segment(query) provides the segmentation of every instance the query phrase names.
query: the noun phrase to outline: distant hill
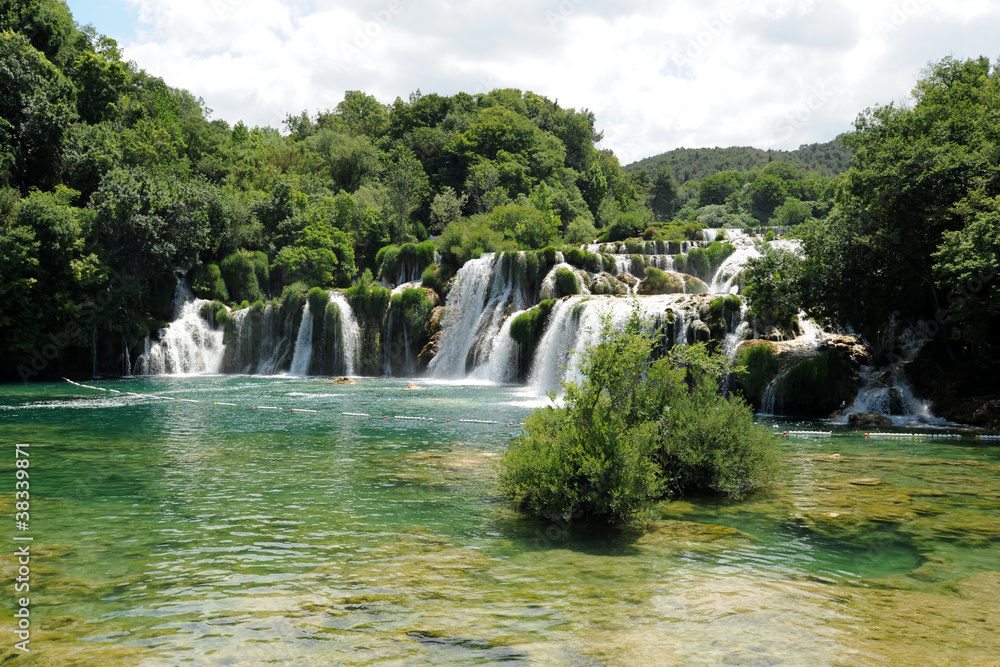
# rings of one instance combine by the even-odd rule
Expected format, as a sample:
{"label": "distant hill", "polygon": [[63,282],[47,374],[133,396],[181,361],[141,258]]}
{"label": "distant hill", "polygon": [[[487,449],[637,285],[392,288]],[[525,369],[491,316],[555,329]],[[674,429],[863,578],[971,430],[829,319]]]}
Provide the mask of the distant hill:
{"label": "distant hill", "polygon": [[729,170],[744,172],[753,167],[761,167],[772,161],[785,161],[805,171],[811,171],[830,177],[841,174],[849,167],[853,154],[851,150],[842,145],[839,137],[829,142],[804,145],[793,151],[764,150],[752,147],[706,148],[679,148],[629,164],[622,169],[627,172],[646,170],[652,175],[663,165],[672,166],[678,185],[690,180],[700,180],[709,175]]}

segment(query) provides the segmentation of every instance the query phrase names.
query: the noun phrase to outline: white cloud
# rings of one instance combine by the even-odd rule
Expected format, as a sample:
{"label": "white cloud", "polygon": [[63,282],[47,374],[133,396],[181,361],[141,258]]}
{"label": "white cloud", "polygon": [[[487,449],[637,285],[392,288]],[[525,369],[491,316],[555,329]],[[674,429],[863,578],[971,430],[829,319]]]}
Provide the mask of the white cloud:
{"label": "white cloud", "polygon": [[136,38],[123,44],[126,56],[170,83],[202,96],[218,117],[277,127],[286,114],[334,107],[348,90],[361,89],[388,103],[419,88],[425,93],[484,92],[495,87],[517,87],[558,99],[561,105],[594,110],[608,146],[625,163],[680,146],[750,145],[783,149],[827,139],[849,129],[861,109],[907,96],[921,68],[943,57],[995,56],[994,36],[1000,31],[1000,9],[987,0],[958,0],[942,6],[923,0],[727,0],[678,2],[579,0],[470,0],[347,0],[334,5],[297,0],[127,0],[139,11]]}

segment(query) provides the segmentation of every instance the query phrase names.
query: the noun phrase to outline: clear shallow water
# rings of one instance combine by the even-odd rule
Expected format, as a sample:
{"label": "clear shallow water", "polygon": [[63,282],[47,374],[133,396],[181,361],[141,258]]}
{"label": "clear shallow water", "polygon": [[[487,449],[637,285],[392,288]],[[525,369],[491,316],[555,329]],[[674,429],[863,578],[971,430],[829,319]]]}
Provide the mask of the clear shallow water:
{"label": "clear shallow water", "polygon": [[[101,387],[202,401],[196,404],[115,395],[59,384],[0,387],[0,433],[6,443],[31,443],[33,654],[37,664],[123,665],[390,664],[885,664],[930,660],[938,664],[977,664],[1000,656],[994,625],[1000,606],[1000,449],[975,440],[867,440],[857,435],[780,439],[785,469],[777,487],[740,503],[691,498],[662,505],[647,530],[614,534],[535,521],[517,514],[495,496],[493,463],[532,405],[518,388],[424,383],[419,391],[404,390],[408,380],[362,379],[348,387],[320,378],[190,377],[93,382]],[[13,480],[13,453],[0,461],[4,478]],[[12,521],[12,481],[0,501]],[[289,413],[291,407],[320,410],[323,414]],[[250,405],[283,407],[285,411],[250,410]],[[12,572],[10,555],[2,558],[5,577]],[[816,428],[783,422],[779,429]],[[3,604],[14,610],[9,589]]]}

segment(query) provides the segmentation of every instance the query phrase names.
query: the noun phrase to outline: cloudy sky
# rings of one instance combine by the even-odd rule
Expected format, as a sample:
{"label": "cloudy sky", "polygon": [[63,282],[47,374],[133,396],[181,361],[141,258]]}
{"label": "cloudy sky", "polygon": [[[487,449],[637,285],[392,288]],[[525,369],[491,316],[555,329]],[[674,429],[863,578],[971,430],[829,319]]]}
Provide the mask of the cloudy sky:
{"label": "cloudy sky", "polygon": [[126,57],[146,70],[204,98],[216,118],[279,127],[286,114],[334,108],[347,90],[364,90],[387,104],[416,90],[447,95],[512,87],[543,94],[564,106],[594,110],[604,135],[602,146],[613,149],[624,164],[677,147],[748,145],[784,149],[827,140],[850,129],[859,111],[876,104],[906,100],[922,67],[944,57],[1000,56],[1000,6],[992,0],[688,0],[683,2],[634,0],[341,0],[327,3],[307,0],[68,0],[76,20],[120,41]]}

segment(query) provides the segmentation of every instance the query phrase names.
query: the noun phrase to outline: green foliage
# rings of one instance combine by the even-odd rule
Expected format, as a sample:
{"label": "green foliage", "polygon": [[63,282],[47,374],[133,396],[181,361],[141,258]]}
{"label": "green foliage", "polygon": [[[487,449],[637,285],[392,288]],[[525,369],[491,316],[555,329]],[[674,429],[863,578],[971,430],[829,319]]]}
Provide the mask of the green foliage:
{"label": "green foliage", "polygon": [[680,148],[630,164],[625,169],[628,173],[643,169],[653,177],[661,167],[670,167],[681,185],[690,181],[700,181],[713,174],[726,171],[747,172],[755,168],[766,167],[769,163],[784,162],[803,172],[814,172],[824,177],[834,177],[840,175],[850,167],[853,151],[839,137],[829,142],[804,145],[793,151],[765,150],[749,147],[707,148]]}
{"label": "green foliage", "polygon": [[286,313],[299,314],[302,310],[306,301],[307,293],[309,289],[308,285],[302,282],[295,282],[285,287],[282,293],[280,300],[282,308]]}
{"label": "green foliage", "polygon": [[565,407],[537,409],[526,418],[524,435],[512,441],[499,462],[501,491],[523,508],[545,519],[565,521],[579,519],[618,523],[627,522],[659,500],[670,495],[708,491],[737,496],[770,483],[776,466],[771,433],[752,423],[752,413],[743,400],[718,396],[717,385],[726,363],[709,357],[701,347],[686,348],[663,359],[650,361],[656,340],[636,309],[621,331],[606,320],[598,344],[586,350],[581,360],[582,383],[565,385]]}
{"label": "green foliage", "polygon": [[812,215],[812,207],[796,198],[791,197],[775,209],[774,216],[771,220],[771,224],[779,226],[791,226],[799,224],[806,221]]}
{"label": "green foliage", "polygon": [[436,264],[432,264],[425,269],[421,276],[421,285],[426,288],[431,289],[438,293],[439,295],[443,295],[444,287],[443,271],[442,267]]}
{"label": "green foliage", "polygon": [[310,308],[310,312],[315,314],[325,312],[326,306],[330,299],[329,291],[320,287],[313,287],[307,291],[306,298]]}
{"label": "green foliage", "polygon": [[648,295],[655,294],[669,294],[684,293],[685,289],[683,282],[673,275],[667,273],[653,266],[647,266],[643,269],[645,278],[640,286],[640,293]]}
{"label": "green foliage", "polygon": [[348,284],[356,272],[353,243],[348,235],[338,229],[332,228],[319,221],[308,225],[300,232],[293,245],[287,246],[280,251],[275,261],[275,265],[281,268],[285,282],[302,281],[314,286],[342,286]]}
{"label": "green foliage", "polygon": [[230,297],[237,302],[244,300],[253,301],[263,298],[263,292],[260,287],[255,269],[252,253],[241,251],[225,257],[220,264],[220,272]]}
{"label": "green foliage", "polygon": [[571,269],[560,268],[555,271],[555,280],[558,296],[566,296],[579,294],[581,290],[580,279],[577,273]]}
{"label": "green foliage", "polygon": [[475,216],[450,223],[436,240],[442,256],[442,262],[455,271],[469,259],[479,257],[482,253],[516,249],[516,245],[513,241],[505,240],[502,233],[492,228],[485,216]]}
{"label": "green foliage", "polygon": [[494,229],[502,233],[505,238],[514,241],[521,249],[532,249],[544,247],[557,239],[559,232],[559,221],[550,211],[542,212],[533,206],[519,203],[512,203],[496,207],[488,215],[489,224]]}
{"label": "green foliage", "polygon": [[679,263],[675,260],[675,267],[680,271],[689,273],[705,280],[711,280],[715,272],[722,264],[735,250],[732,244],[715,241],[706,248],[697,247],[690,249],[683,261]]}
{"label": "green foliage", "polygon": [[393,312],[401,317],[410,334],[411,338],[419,347],[426,341],[425,330],[431,311],[434,307],[434,303],[427,295],[424,289],[418,288],[408,288],[398,294],[392,295],[390,301]]}
{"label": "green foliage", "polygon": [[767,341],[754,341],[741,347],[735,360],[735,365],[739,369],[736,376],[746,398],[752,405],[760,406],[765,390],[778,373],[781,364],[774,351],[774,346]]}
{"label": "green foliage", "polygon": [[558,249],[554,246],[549,245],[538,251],[538,257],[549,264],[554,264],[556,261],[556,256]]}
{"label": "green foliage", "polygon": [[226,301],[230,298],[219,264],[204,264],[196,268],[192,277],[191,288],[193,293],[199,298]]}
{"label": "green foliage", "polygon": [[521,346],[533,348],[543,331],[552,308],[556,302],[555,298],[541,301],[538,305],[515,317],[509,329],[509,335]]}
{"label": "green foliage", "polygon": [[784,250],[776,249],[769,245],[763,244],[759,246],[761,256],[748,261],[744,274],[744,286],[743,291],[752,314],[766,324],[774,325],[786,331],[790,331],[796,319],[803,300],[800,283],[801,279],[802,263],[796,256]]}

